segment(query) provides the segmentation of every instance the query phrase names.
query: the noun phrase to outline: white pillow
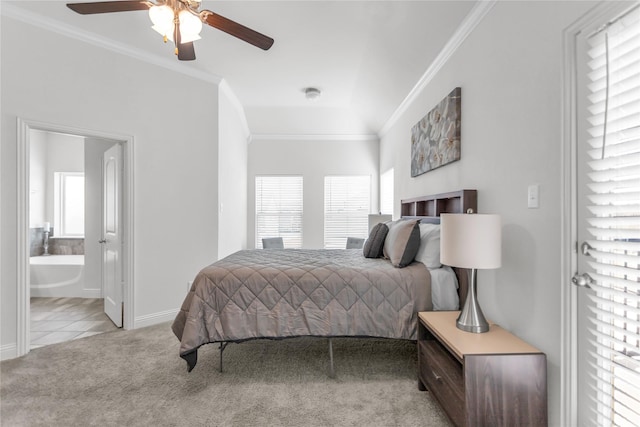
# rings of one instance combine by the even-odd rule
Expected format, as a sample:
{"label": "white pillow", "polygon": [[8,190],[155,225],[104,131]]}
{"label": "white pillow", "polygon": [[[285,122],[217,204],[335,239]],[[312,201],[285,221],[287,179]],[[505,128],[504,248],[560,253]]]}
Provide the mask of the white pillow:
{"label": "white pillow", "polygon": [[440,255],[440,224],[421,223],[419,224],[420,234],[420,245],[417,253],[415,257],[415,260],[423,263],[429,269],[441,268]]}

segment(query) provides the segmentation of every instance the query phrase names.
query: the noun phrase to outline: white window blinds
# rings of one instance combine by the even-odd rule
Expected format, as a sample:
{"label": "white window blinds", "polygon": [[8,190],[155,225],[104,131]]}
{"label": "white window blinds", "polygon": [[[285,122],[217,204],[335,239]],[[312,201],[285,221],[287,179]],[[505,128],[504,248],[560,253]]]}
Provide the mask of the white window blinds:
{"label": "white window blinds", "polygon": [[640,9],[637,8],[589,39],[589,134],[588,189],[589,211],[588,230],[591,235],[589,255],[593,292],[588,293],[593,302],[590,331],[596,351],[592,358],[596,372],[598,425],[640,426]]}
{"label": "white window blinds", "polygon": [[381,175],[380,182],[380,213],[385,214],[393,214],[394,194],[394,169],[392,168]]}
{"label": "white window blinds", "polygon": [[58,237],[65,237],[76,238],[85,236],[85,217],[84,213],[85,205],[85,182],[84,173],[80,172],[54,172],[54,234]]}
{"label": "white window blinds", "polygon": [[302,248],[303,185],[303,176],[256,176],[255,180],[256,194],[256,248],[262,248],[262,238],[283,237],[284,248]]}
{"label": "white window blinds", "polygon": [[368,215],[370,211],[370,176],[326,176],[325,180],[324,209],[324,248],[329,249],[345,249],[347,237],[359,237],[366,238],[368,234]]}

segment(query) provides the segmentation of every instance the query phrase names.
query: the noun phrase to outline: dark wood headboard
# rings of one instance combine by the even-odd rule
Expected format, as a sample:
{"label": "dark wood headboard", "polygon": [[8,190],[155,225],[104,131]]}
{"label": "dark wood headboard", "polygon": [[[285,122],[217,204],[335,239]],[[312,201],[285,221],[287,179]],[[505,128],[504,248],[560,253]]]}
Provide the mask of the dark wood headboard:
{"label": "dark wood headboard", "polygon": [[[401,218],[414,218],[419,219],[423,222],[436,223],[440,222],[440,215],[443,213],[467,213],[471,208],[473,212],[477,212],[477,190],[459,190],[459,191],[401,200]],[[469,284],[469,270],[452,267],[457,277],[459,285],[458,291],[460,302],[460,308],[462,309],[467,296]]]}

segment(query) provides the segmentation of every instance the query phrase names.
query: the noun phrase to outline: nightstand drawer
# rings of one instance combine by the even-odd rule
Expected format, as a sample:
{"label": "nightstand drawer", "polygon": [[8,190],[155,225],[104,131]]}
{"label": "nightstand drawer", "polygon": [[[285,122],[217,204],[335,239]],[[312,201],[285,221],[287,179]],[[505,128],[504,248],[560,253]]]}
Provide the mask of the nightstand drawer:
{"label": "nightstand drawer", "polygon": [[442,373],[448,383],[456,390],[454,390],[462,399],[464,381],[462,371],[462,365],[456,360],[437,341],[425,341],[425,354],[430,364],[434,364],[438,366],[438,370]]}
{"label": "nightstand drawer", "polygon": [[420,343],[420,373],[421,379],[431,393],[440,403],[449,416],[456,425],[463,425],[465,412],[464,405],[464,385],[462,373],[462,366],[447,353],[437,341],[424,341]]}

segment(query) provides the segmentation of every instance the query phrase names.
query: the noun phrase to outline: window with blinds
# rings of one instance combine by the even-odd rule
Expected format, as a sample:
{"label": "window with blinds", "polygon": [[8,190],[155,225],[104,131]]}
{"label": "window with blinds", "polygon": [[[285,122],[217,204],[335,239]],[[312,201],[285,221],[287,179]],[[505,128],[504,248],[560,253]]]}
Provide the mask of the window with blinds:
{"label": "window with blinds", "polygon": [[283,237],[284,248],[302,248],[303,185],[303,176],[256,176],[255,180],[256,208],[256,248],[262,248],[262,238]]}
{"label": "window with blinds", "polygon": [[324,248],[329,249],[345,249],[347,237],[359,237],[364,238],[368,237],[368,215],[370,211],[370,176],[326,176],[324,186]]}
{"label": "window with blinds", "polygon": [[84,237],[85,233],[85,178],[83,172],[54,172],[54,231],[57,237],[64,237],[75,238]]}
{"label": "window with blinds", "polygon": [[393,198],[394,194],[394,169],[392,168],[387,171],[381,175],[380,182],[380,213],[385,214],[393,214],[394,202]]}
{"label": "window with blinds", "polygon": [[590,330],[595,350],[592,359],[596,372],[598,425],[640,426],[640,7],[635,9],[589,38],[588,55],[589,127],[588,196],[590,216],[587,220],[590,239],[589,259],[592,291],[589,295],[593,302]]}

